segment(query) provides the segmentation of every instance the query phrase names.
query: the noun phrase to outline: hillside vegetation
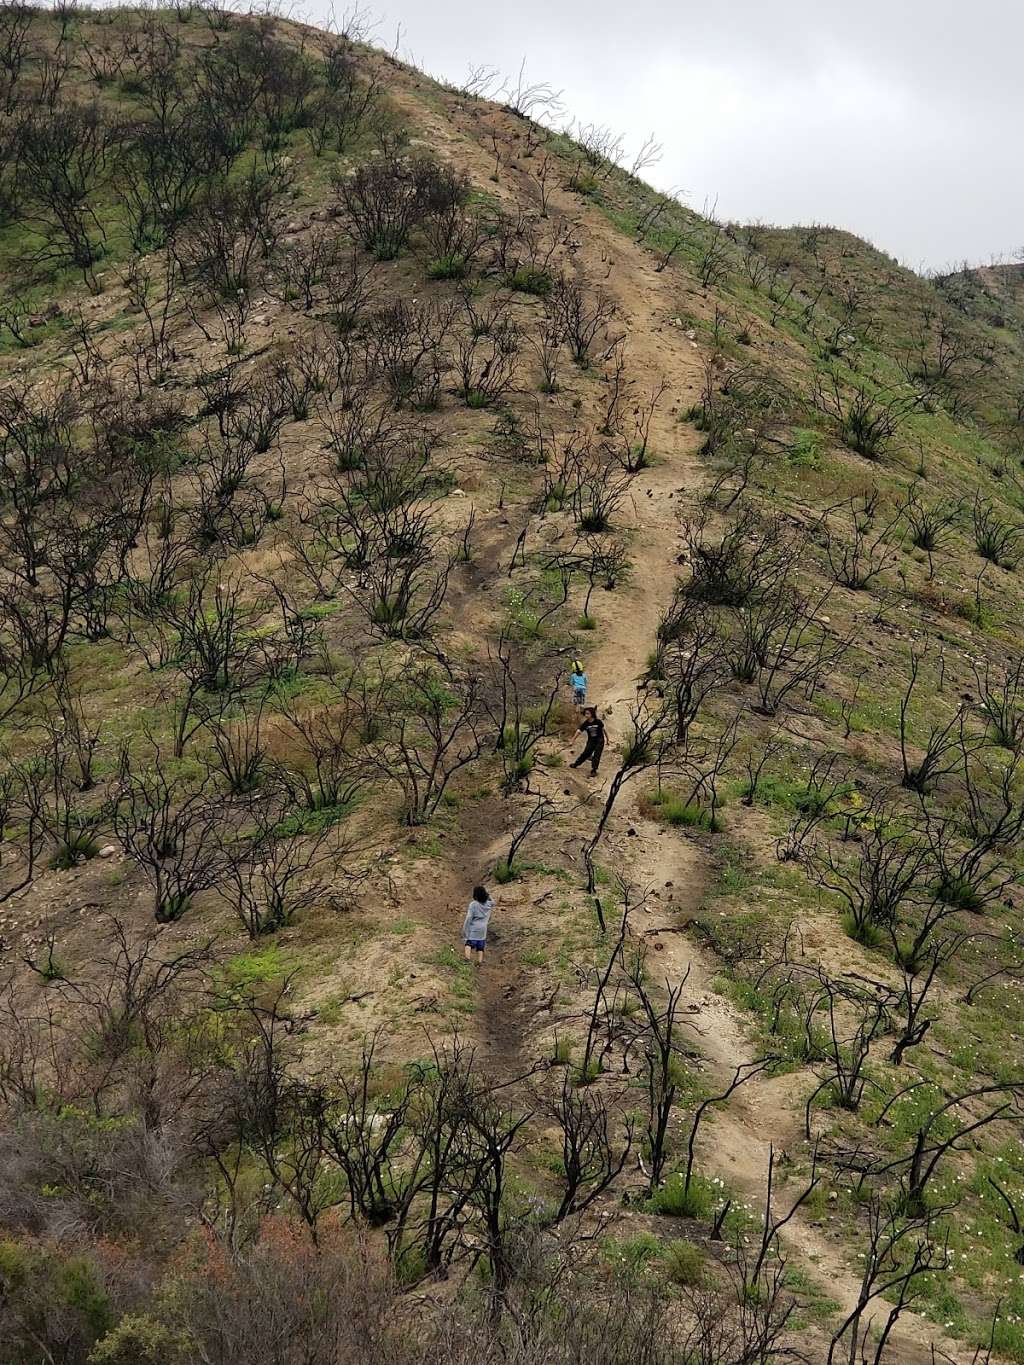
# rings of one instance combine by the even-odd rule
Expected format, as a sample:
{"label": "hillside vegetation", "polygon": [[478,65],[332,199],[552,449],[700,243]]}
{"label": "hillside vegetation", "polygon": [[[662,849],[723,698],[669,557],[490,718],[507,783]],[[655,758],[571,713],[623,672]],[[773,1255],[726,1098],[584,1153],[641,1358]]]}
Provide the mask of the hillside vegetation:
{"label": "hillside vegetation", "polygon": [[[1019,941],[1024,813],[1024,272],[990,267],[923,279],[840,229],[723,224],[647,187],[606,129],[568,129],[549,87],[477,76],[454,90],[347,34],[198,7],[44,11],[4,2],[0,14],[0,1364],[10,1365],[333,1365],[358,1361],[733,1365],[1024,1361],[1024,954]],[[583,747],[567,675],[578,657],[608,737],[599,773],[568,766]],[[478,882],[496,899],[484,964],[463,959],[462,914]]]}

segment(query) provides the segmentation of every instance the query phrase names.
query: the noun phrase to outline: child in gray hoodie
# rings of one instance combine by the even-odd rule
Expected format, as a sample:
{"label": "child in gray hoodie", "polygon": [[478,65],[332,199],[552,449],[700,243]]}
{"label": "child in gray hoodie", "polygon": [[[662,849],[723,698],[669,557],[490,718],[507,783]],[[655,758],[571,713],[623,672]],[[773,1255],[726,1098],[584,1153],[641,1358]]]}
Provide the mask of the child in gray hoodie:
{"label": "child in gray hoodie", "polygon": [[473,888],[473,897],[469,904],[463,925],[464,955],[467,961],[472,960],[475,951],[477,964],[483,964],[488,924],[494,904],[486,889],[480,885]]}

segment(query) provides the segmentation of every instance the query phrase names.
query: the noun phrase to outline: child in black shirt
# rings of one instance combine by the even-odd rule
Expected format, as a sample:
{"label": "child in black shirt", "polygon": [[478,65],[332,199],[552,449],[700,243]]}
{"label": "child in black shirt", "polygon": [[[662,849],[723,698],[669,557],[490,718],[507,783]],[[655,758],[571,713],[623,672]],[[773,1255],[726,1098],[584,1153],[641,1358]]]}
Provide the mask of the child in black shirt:
{"label": "child in black shirt", "polygon": [[583,721],[578,730],[586,735],[586,744],[582,753],[571,766],[576,769],[589,759],[591,763],[591,774],[596,776],[605,743],[605,731],[603,723],[598,717],[596,709],[592,707],[585,707],[583,713]]}

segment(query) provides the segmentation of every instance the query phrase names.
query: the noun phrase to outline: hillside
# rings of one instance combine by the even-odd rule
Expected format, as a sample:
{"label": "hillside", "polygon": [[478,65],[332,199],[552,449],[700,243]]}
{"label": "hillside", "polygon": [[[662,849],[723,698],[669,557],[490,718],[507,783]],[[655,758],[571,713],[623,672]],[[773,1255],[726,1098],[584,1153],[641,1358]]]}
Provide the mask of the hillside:
{"label": "hillside", "polygon": [[[1024,958],[1019,942],[1024,814],[1024,273],[1000,266],[923,279],[838,228],[722,224],[658,194],[616,163],[604,130],[551,131],[543,86],[452,90],[349,34],[196,7],[45,11],[0,7],[0,941],[0,1365],[335,1365],[352,1360],[672,1363],[1024,1361]],[[607,740],[593,776],[568,673],[579,658]],[[463,957],[463,914],[478,884],[494,898],[484,961]]]}

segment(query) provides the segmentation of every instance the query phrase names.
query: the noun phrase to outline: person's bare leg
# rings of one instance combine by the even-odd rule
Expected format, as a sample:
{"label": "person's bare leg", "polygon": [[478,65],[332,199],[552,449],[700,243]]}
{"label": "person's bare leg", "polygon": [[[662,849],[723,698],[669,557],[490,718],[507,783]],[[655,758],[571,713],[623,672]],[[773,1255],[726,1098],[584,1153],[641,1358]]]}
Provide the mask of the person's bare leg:
{"label": "person's bare leg", "polygon": [[472,961],[472,950],[467,942],[464,946],[464,957],[466,961]]}
{"label": "person's bare leg", "polygon": [[484,961],[484,957],[485,955],[483,950],[479,950],[477,954],[477,964],[482,965]]}

